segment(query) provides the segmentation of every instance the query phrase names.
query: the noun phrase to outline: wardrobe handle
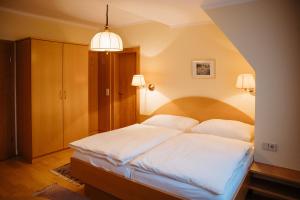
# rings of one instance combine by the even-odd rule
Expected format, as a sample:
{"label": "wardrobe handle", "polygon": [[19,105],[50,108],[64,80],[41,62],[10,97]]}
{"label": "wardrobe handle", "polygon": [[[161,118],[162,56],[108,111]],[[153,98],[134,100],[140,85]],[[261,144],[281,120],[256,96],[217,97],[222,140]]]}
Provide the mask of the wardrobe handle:
{"label": "wardrobe handle", "polygon": [[63,97],[66,101],[67,97],[67,94],[65,90],[63,93]]}
{"label": "wardrobe handle", "polygon": [[105,95],[108,96],[110,96],[110,91],[108,87],[105,91]]}
{"label": "wardrobe handle", "polygon": [[63,99],[63,93],[61,89],[59,92],[59,97],[62,101]]}

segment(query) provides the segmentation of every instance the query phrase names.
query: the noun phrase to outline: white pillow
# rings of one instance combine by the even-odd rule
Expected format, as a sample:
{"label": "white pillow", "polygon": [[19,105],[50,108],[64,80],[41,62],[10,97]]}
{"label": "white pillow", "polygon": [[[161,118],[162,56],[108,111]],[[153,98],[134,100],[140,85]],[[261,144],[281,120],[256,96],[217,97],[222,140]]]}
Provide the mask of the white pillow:
{"label": "white pillow", "polygon": [[142,124],[149,125],[159,126],[164,127],[175,129],[183,131],[187,131],[194,126],[200,122],[192,118],[181,116],[170,115],[162,114],[158,114],[160,115],[156,115],[142,122]]}
{"label": "white pillow", "polygon": [[238,121],[230,120],[215,119],[211,119],[203,122],[199,124],[191,129],[192,132],[197,133],[209,134],[224,137],[236,139],[248,142],[252,142],[254,135],[254,126],[253,126],[249,124]]}

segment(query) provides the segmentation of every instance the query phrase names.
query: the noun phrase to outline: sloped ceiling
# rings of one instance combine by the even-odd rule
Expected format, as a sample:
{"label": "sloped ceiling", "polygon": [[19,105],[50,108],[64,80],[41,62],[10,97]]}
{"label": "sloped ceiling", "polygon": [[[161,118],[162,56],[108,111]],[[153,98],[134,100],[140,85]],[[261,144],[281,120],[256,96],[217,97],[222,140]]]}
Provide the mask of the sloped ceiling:
{"label": "sloped ceiling", "polygon": [[209,23],[212,21],[200,6],[211,7],[223,6],[229,4],[246,1],[247,0],[0,0],[0,9],[10,12],[16,12],[20,14],[31,15],[37,17],[45,17],[49,19],[54,19],[96,27],[99,27],[100,25],[105,23],[105,6],[108,2],[110,6],[109,13],[109,21],[110,25],[117,27],[146,22],[149,21],[155,21],[170,26],[181,26],[205,23]]}

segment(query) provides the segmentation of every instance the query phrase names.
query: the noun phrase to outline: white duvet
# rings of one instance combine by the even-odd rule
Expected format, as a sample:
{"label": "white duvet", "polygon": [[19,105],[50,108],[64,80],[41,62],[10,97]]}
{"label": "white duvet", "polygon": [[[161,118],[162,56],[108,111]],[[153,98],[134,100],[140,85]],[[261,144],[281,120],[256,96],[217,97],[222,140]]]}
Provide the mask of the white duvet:
{"label": "white duvet", "polygon": [[125,164],[130,161],[135,157],[139,155],[172,137],[182,133],[182,132],[178,130],[155,126],[138,124],[135,124],[130,126],[123,128],[87,137],[69,144],[70,147],[81,152],[86,153],[93,156],[106,159],[115,165],[121,165]]}
{"label": "white duvet", "polygon": [[224,194],[226,184],[234,173],[235,169],[239,167],[240,162],[252,146],[251,143],[211,135],[201,134],[182,134],[167,141],[133,160],[131,164],[135,169],[168,177],[176,180],[203,188],[217,194]]}

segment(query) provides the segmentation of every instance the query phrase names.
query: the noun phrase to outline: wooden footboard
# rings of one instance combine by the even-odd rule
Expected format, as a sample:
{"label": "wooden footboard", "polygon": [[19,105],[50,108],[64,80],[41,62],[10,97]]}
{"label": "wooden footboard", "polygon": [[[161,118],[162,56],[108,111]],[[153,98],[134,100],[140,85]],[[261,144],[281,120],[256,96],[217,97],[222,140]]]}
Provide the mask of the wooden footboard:
{"label": "wooden footboard", "polygon": [[[92,194],[94,197],[96,193],[104,192],[103,196],[105,196],[105,199],[109,199],[109,194],[110,194],[117,198],[127,200],[142,200],[157,200],[161,199],[166,200],[178,200],[182,198],[167,193],[145,185],[131,180],[116,174],[95,167],[87,163],[75,158],[71,158],[71,171],[72,175],[80,180],[87,185],[87,195]],[[98,189],[99,191],[95,191]]]}
{"label": "wooden footboard", "polygon": [[[142,184],[111,172],[95,167],[85,162],[75,158],[71,158],[71,172],[73,176],[81,180],[85,185],[85,189],[86,195],[92,199],[114,200],[118,199],[131,200],[159,200],[161,199],[166,200],[178,200],[183,198],[159,190],[150,186]],[[236,194],[234,200],[244,200],[247,192],[246,184],[248,179],[249,178],[245,177],[244,182],[240,186],[239,190]]]}

